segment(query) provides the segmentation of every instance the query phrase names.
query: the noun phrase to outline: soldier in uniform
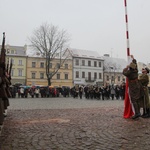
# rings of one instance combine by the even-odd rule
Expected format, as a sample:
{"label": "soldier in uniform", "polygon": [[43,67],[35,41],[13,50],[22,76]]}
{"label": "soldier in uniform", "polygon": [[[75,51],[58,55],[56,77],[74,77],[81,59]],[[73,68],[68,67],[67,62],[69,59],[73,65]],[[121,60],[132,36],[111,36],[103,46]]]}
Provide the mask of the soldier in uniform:
{"label": "soldier in uniform", "polygon": [[[7,114],[7,107],[9,106],[9,102],[8,97],[11,97],[10,90],[9,92],[9,87],[11,83],[10,80],[11,80],[11,76],[10,76],[12,65],[12,61],[11,64],[10,69],[8,74],[8,67],[6,71],[6,61],[5,63],[6,58],[4,57],[6,57],[5,42],[5,33],[3,33],[3,39],[1,51],[0,58],[0,76],[1,80],[0,87],[0,97],[2,101],[1,101],[2,103],[2,107],[4,108],[0,108],[1,110],[0,112],[3,112],[3,115],[6,116]],[[1,123],[3,121],[1,120],[0,120]]]}
{"label": "soldier in uniform", "polygon": [[[0,97],[0,125],[2,125],[4,120],[4,114],[3,116],[4,110],[4,106],[1,95]],[[2,78],[0,76],[0,92],[1,92]]]}
{"label": "soldier in uniform", "polygon": [[139,77],[139,81],[141,82],[143,88],[144,94],[144,95],[141,102],[142,102],[141,105],[143,108],[143,112],[142,116],[143,118],[147,118],[150,117],[150,104],[149,93],[148,86],[149,80],[149,76],[147,75],[149,72],[149,68],[145,67],[147,68],[142,68],[142,73]]}
{"label": "soldier in uniform", "polygon": [[124,75],[128,78],[129,84],[129,92],[131,100],[131,101],[133,105],[135,112],[134,116],[132,116],[132,119],[135,119],[141,116],[140,111],[140,100],[143,95],[141,92],[141,87],[140,83],[138,79],[138,74],[137,63],[135,59],[134,60],[133,56],[130,57],[133,58],[132,62],[127,67],[123,69],[123,75]]}
{"label": "soldier in uniform", "polygon": [[4,112],[4,116],[7,116],[7,109],[9,105],[9,99],[8,98],[12,97],[10,92],[9,87],[11,84],[10,80],[8,79],[10,78],[8,74],[8,73],[5,72],[3,83],[3,86],[6,94],[2,97],[2,99],[4,102],[4,107],[5,111]]}

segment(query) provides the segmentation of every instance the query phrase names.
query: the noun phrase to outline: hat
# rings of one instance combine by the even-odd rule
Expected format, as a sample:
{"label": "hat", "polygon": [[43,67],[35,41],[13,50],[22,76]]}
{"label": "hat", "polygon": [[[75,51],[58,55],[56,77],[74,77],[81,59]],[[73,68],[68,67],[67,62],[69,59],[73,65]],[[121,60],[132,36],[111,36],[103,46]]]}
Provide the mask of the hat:
{"label": "hat", "polygon": [[135,63],[131,62],[129,66],[130,68],[135,69],[137,68],[137,65]]}
{"label": "hat", "polygon": [[147,72],[148,74],[149,72],[150,71],[148,67],[147,67],[145,69]]}

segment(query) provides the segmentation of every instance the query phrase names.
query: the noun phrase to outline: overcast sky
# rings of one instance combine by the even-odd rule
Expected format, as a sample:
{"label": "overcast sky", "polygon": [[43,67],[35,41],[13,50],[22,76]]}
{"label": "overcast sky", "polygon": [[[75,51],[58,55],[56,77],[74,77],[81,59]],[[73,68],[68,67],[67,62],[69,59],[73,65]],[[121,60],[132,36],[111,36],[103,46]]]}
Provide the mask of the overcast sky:
{"label": "overcast sky", "polygon": [[[2,33],[5,32],[6,34],[6,44],[17,46],[23,46],[26,44],[30,44],[28,39],[32,34],[34,29],[38,27],[44,23],[52,24],[59,27],[61,29],[65,29],[71,36],[70,47],[72,48],[90,50],[99,52],[100,55],[108,54],[112,57],[123,58],[127,60],[126,43],[126,36],[125,13],[124,0],[0,0],[0,41],[2,41]],[[129,33],[130,47],[130,52],[138,61],[146,63],[150,63],[150,0],[127,0],[128,18]]]}

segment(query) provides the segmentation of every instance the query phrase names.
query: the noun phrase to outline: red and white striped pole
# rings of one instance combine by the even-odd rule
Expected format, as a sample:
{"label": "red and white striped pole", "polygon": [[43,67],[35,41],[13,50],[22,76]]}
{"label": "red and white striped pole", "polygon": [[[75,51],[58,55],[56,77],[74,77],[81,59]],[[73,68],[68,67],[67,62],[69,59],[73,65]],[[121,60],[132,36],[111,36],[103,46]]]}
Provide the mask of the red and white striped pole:
{"label": "red and white striped pole", "polygon": [[[128,1],[124,0],[125,10],[125,14],[126,28],[126,32],[127,46],[127,57],[131,56],[130,55],[130,51],[129,42],[129,34],[128,25],[128,21],[127,8],[127,2]],[[128,57],[128,59],[129,59],[129,58]]]}
{"label": "red and white striped pole", "polygon": [[[125,105],[124,110],[124,118],[126,118],[126,119],[131,117],[134,113],[133,107],[131,101],[129,93],[128,80],[126,77],[126,88],[125,92],[124,107]],[[128,1],[124,0],[125,10],[125,14],[126,28],[126,32],[127,46],[127,53],[128,63],[129,65],[130,55],[129,40],[129,35],[128,26],[128,22],[127,7],[127,2]]]}

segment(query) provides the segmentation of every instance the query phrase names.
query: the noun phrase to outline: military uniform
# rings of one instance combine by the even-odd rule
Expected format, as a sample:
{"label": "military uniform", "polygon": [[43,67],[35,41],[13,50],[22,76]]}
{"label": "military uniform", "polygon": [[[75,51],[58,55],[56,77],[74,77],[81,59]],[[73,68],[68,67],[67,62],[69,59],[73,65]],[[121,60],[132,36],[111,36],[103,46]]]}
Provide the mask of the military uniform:
{"label": "military uniform", "polygon": [[[4,114],[3,116],[4,110],[4,106],[1,96],[0,99],[0,125],[2,125],[4,120]],[[2,84],[2,80],[0,76],[0,86]]]}
{"label": "military uniform", "polygon": [[131,100],[132,103],[135,111],[135,115],[131,118],[135,119],[139,117],[140,117],[140,98],[141,98],[143,94],[141,92],[141,85],[138,79],[138,75],[137,64],[133,62],[135,62],[135,60],[134,60],[129,64],[131,65],[123,69],[123,75],[124,75],[128,78],[129,86],[129,92]]}
{"label": "military uniform", "polygon": [[141,107],[143,107],[143,115],[141,116],[145,117],[143,116],[147,117],[146,116],[149,117],[150,117],[150,103],[149,94],[148,85],[149,81],[149,77],[146,72],[146,75],[145,73],[141,73],[143,74],[139,76],[139,80],[141,83],[143,87],[144,96],[143,97],[141,103]]}
{"label": "military uniform", "polygon": [[[5,60],[6,55],[5,44],[5,33],[3,33],[3,39],[1,51],[0,58],[0,125],[4,124],[3,123],[4,117],[5,114],[6,116],[6,110],[9,105],[8,95],[9,96],[11,96],[9,89],[10,84],[11,84],[10,82],[11,78],[8,79],[9,75],[8,77],[7,74],[6,74],[8,70],[6,71],[5,65],[6,67]],[[10,70],[11,72],[11,69]]]}

